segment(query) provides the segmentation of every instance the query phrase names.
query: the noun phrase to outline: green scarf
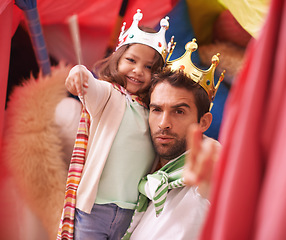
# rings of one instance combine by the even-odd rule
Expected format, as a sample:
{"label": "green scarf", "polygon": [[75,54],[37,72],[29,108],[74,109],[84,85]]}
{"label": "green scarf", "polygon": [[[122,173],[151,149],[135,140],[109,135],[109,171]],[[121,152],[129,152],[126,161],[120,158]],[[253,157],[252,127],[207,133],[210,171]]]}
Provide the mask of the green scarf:
{"label": "green scarf", "polygon": [[130,239],[132,233],[140,221],[140,220],[147,209],[150,200],[152,200],[155,207],[155,213],[157,217],[163,210],[166,199],[168,192],[168,190],[176,188],[185,186],[182,176],[183,169],[185,161],[185,153],[175,160],[168,163],[159,170],[153,173],[154,174],[149,174],[141,180],[138,187],[139,191],[139,195],[136,207],[130,225],[122,239],[122,240],[126,240]]}

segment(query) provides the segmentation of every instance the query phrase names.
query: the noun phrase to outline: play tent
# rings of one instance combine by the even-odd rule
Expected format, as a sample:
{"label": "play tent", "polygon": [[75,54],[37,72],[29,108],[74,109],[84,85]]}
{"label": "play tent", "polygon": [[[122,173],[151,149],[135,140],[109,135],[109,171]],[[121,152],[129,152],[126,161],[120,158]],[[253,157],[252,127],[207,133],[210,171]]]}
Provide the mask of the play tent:
{"label": "play tent", "polygon": [[[86,0],[82,1],[70,0],[52,1],[54,0],[37,0],[37,7],[40,18],[47,47],[49,54],[59,61],[63,60],[73,64],[77,63],[76,56],[74,51],[67,24],[68,19],[72,14],[77,14],[79,23],[82,43],[83,63],[89,67],[97,60],[103,57],[109,44],[116,23],[121,24],[121,20],[118,16],[122,5],[122,1],[94,1]],[[142,1],[138,0],[128,1],[128,6],[124,17],[123,18],[129,27],[133,14],[139,7],[144,14],[142,24],[156,27],[160,19],[166,15],[170,15],[170,31],[167,36],[175,35],[176,41],[180,43],[176,49],[174,56],[182,54],[186,42],[190,41],[192,37],[196,37],[200,45],[211,43],[213,38],[213,23],[224,9],[229,8],[238,20],[244,20],[249,23],[245,17],[252,15],[234,11],[243,7],[243,0],[239,8],[234,5],[235,1],[230,1],[224,6],[214,0],[202,1],[182,1],[170,0],[154,1],[148,0]],[[17,7],[12,0],[2,0],[0,4],[0,92],[0,135],[5,138],[10,136],[3,136],[3,130],[5,114],[6,93],[8,78],[11,40],[19,25],[25,18],[22,10]],[[222,87],[222,99],[218,98],[222,102],[214,105],[215,107],[220,106],[218,109],[218,119],[215,135],[217,138],[224,102],[228,93],[228,89]],[[259,31],[252,26],[258,26],[256,21],[250,26],[242,22],[248,32],[255,36]],[[261,8],[259,12],[257,19],[265,12],[265,8]],[[1,166],[1,175],[4,180],[6,172]],[[197,54],[197,64],[200,60]],[[248,6],[250,11],[254,8]],[[10,216],[8,212],[5,216]],[[265,7],[265,3],[261,5]],[[214,114],[216,110],[214,107]]]}

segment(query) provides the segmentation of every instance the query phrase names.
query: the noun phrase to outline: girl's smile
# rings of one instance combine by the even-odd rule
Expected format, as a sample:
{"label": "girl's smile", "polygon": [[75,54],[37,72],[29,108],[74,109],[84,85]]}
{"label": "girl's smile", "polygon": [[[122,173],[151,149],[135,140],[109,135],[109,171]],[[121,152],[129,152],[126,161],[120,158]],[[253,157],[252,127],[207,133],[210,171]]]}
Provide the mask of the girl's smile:
{"label": "girl's smile", "polygon": [[132,94],[136,94],[145,90],[150,86],[151,78],[151,69],[153,64],[156,51],[152,48],[148,46],[141,44],[133,44],[127,49],[121,57],[118,63],[118,71],[126,77],[127,83],[126,90]]}

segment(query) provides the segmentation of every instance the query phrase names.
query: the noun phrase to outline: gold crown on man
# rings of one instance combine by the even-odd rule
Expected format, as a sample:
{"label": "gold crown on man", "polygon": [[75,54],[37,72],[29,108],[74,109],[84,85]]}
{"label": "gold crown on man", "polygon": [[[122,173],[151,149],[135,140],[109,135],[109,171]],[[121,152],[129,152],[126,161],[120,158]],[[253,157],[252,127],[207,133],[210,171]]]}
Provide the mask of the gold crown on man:
{"label": "gold crown on man", "polygon": [[164,60],[165,60],[167,52],[167,44],[165,38],[165,34],[169,27],[169,17],[162,18],[160,22],[160,27],[161,27],[159,31],[155,33],[151,33],[143,31],[138,27],[139,22],[143,17],[143,13],[142,15],[140,8],[139,10],[138,8],[137,13],[135,13],[133,17],[133,21],[130,27],[130,28],[125,31],[125,27],[126,23],[124,22],[120,32],[118,47],[117,45],[116,50],[122,46],[127,44],[136,43],[140,43],[149,46],[153,48],[160,53],[163,59]]}
{"label": "gold crown on man", "polygon": [[219,62],[219,58],[220,54],[218,53],[212,57],[212,63],[208,70],[204,70],[200,69],[193,64],[191,57],[192,52],[196,51],[198,47],[197,43],[195,38],[194,38],[184,46],[186,51],[182,56],[177,59],[170,61],[169,60],[172,53],[176,44],[173,41],[173,36],[168,46],[168,55],[166,61],[166,67],[168,67],[172,70],[181,70],[185,72],[192,80],[200,84],[207,93],[211,104],[213,101],[219,86],[224,77],[225,71],[222,72],[220,77],[215,87],[214,82],[214,73],[217,66]]}

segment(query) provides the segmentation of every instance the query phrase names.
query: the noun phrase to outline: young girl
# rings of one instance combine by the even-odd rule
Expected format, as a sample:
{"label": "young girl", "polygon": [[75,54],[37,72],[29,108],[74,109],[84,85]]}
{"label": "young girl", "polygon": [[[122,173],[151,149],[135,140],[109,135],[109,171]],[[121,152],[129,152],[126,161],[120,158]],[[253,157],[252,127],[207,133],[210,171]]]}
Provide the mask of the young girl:
{"label": "young girl", "polygon": [[[69,230],[65,230],[65,212],[63,216],[59,239],[120,239],[128,228],[138,197],[137,187],[140,180],[150,169],[155,156],[149,133],[148,118],[148,111],[146,107],[148,103],[147,93],[150,85],[151,75],[163,66],[166,48],[165,32],[168,28],[168,19],[161,19],[161,30],[157,33],[144,32],[138,28],[138,23],[143,16],[139,9],[134,16],[132,26],[125,32],[123,28],[119,38],[119,45],[114,53],[97,67],[97,76],[104,81],[98,80],[82,65],[76,66],[71,70],[66,80],[66,87],[72,93],[80,97],[90,117],[90,123],[85,162],[76,194],[76,201],[74,223],[74,233],[72,237],[73,227],[68,226]],[[73,221],[66,221],[69,226]]]}

